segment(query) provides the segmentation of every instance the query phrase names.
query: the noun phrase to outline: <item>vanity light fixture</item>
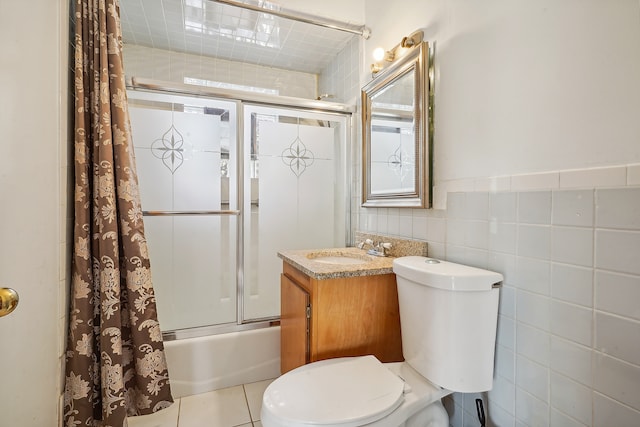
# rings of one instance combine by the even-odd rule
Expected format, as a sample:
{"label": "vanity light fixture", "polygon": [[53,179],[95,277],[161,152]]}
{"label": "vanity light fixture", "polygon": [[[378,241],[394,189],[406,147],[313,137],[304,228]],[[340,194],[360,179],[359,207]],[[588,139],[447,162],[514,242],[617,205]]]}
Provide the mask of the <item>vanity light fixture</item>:
{"label": "vanity light fixture", "polygon": [[381,47],[376,48],[373,52],[373,57],[375,62],[371,64],[371,71],[373,75],[379,72],[395,60],[401,57],[410,49],[418,45],[423,41],[424,35],[422,30],[417,30],[405,37],[395,47],[387,51]]}
{"label": "vanity light fixture", "polygon": [[390,51],[386,51],[381,47],[377,47],[373,52],[373,58],[378,62],[384,60],[390,62],[394,61],[394,53]]}
{"label": "vanity light fixture", "polygon": [[384,59],[385,53],[384,48],[380,47],[378,47],[373,51],[372,55],[374,60],[377,62],[382,61],[380,60]]}

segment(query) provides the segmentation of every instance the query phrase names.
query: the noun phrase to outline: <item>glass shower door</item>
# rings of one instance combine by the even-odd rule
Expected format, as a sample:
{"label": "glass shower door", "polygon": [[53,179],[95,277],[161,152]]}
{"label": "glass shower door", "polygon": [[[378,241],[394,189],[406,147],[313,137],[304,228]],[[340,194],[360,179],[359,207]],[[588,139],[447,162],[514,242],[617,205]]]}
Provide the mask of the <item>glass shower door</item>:
{"label": "glass shower door", "polygon": [[160,322],[164,331],[168,331],[237,322],[237,237],[238,215],[237,197],[236,102],[135,91],[128,94],[132,131],[146,231]]}
{"label": "glass shower door", "polygon": [[349,216],[348,183],[346,178],[349,117],[343,114],[252,105],[236,101],[154,92],[130,91],[128,97],[143,212],[144,218],[160,324],[164,333],[180,331],[180,336],[214,333],[211,327],[225,325],[217,331],[236,325],[280,317],[280,273],[283,265],[276,252],[290,249],[342,247],[346,244]]}
{"label": "glass shower door", "polygon": [[244,211],[244,277],[243,320],[254,320],[280,316],[280,275],[283,261],[276,255],[279,250],[345,247],[348,212],[346,171],[348,118],[343,115],[329,114],[283,108],[244,105],[245,206]]}

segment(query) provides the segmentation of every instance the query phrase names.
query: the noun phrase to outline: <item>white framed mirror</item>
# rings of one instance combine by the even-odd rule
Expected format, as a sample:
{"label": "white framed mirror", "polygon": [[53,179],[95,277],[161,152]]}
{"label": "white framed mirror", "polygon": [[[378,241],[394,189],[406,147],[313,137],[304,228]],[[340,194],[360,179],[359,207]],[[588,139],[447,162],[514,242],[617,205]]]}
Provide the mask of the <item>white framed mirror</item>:
{"label": "white framed mirror", "polygon": [[426,208],[431,207],[429,115],[429,87],[428,70],[429,50],[427,42],[420,42],[394,63],[377,74],[375,78],[362,89],[363,183],[362,207],[401,207]]}

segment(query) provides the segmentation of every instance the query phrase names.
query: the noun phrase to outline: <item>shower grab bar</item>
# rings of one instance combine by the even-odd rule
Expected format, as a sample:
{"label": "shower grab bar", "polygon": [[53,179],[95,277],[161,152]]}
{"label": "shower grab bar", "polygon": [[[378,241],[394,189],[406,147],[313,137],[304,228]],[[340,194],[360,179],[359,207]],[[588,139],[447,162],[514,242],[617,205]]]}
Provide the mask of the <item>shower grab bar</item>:
{"label": "shower grab bar", "polygon": [[176,216],[201,215],[233,215],[237,216],[241,214],[239,210],[202,210],[200,211],[143,211],[143,216]]}

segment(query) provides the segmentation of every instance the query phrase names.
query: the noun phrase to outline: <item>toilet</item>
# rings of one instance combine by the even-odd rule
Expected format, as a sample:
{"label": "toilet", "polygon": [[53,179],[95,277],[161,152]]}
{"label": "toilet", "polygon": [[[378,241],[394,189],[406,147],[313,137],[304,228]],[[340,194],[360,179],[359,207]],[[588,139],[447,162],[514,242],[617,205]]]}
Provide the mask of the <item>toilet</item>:
{"label": "toilet", "polygon": [[379,427],[417,426],[444,427],[449,426],[449,418],[441,402],[443,397],[454,392],[466,393],[487,391],[492,388],[499,291],[503,278],[501,274],[481,269],[419,256],[395,258],[392,265],[397,281],[404,362],[382,363],[373,356],[346,357],[313,362],[290,371],[273,381],[264,392],[261,414],[261,421],[264,427],[354,427],[358,426]]}

